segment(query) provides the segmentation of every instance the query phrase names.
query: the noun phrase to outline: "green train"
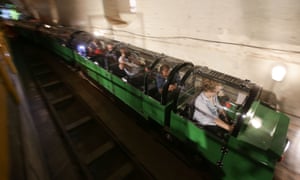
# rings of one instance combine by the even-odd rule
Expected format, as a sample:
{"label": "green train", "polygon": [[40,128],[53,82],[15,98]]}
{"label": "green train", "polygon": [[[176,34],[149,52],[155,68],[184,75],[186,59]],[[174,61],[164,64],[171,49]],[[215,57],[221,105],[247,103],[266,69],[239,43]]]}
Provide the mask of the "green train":
{"label": "green train", "polygon": [[[156,122],[171,137],[190,147],[198,153],[217,168],[219,172],[218,179],[272,179],[276,163],[281,160],[282,156],[288,147],[287,133],[290,119],[276,109],[276,103],[270,102],[264,98],[265,92],[261,87],[247,80],[243,80],[202,66],[195,66],[190,62],[161,54],[103,37],[97,38],[86,32],[63,26],[52,26],[33,22],[17,21],[11,21],[6,23],[20,35],[52,51],[63,58],[67,62],[79,68],[91,79],[110,92],[147,120]],[[203,84],[206,79],[216,82],[222,86],[223,94],[226,98],[222,101],[227,122],[233,125],[234,130],[217,134],[208,130],[194,120],[193,115],[195,110],[195,99],[203,89]],[[157,86],[157,77],[165,64],[171,70],[160,90]],[[126,61],[122,64],[126,67],[120,71],[120,59],[123,49],[126,53]],[[173,92],[169,90],[175,81],[177,86]]]}

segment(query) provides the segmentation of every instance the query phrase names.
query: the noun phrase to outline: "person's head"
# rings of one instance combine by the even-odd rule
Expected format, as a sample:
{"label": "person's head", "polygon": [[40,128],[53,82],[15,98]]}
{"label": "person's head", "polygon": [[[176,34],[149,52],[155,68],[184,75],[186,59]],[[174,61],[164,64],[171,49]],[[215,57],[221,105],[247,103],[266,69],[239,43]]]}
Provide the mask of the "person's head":
{"label": "person's head", "polygon": [[162,64],[164,65],[161,65],[160,70],[161,75],[165,78],[169,76],[170,67],[166,64]]}
{"label": "person's head", "polygon": [[119,50],[121,54],[125,55],[127,52],[127,48],[124,46],[122,46],[122,48],[121,46]]}
{"label": "person's head", "polygon": [[108,43],[106,46],[106,47],[108,51],[112,51],[114,47],[112,43]]}
{"label": "person's head", "polygon": [[206,92],[217,95],[220,91],[222,88],[221,84],[215,81],[208,79],[203,79],[203,84],[202,88],[203,86],[203,91]]}

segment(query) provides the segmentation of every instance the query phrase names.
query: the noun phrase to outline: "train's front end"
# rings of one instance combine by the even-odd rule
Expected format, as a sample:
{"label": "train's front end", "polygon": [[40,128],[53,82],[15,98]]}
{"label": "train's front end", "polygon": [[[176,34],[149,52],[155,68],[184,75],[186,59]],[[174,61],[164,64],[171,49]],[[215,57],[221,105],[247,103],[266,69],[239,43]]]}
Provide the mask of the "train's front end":
{"label": "train's front end", "polygon": [[237,139],[248,144],[251,144],[256,150],[256,148],[269,153],[267,161],[261,160],[261,163],[267,164],[273,167],[275,162],[281,160],[284,153],[289,147],[289,142],[287,138],[287,134],[289,123],[289,118],[284,114],[271,108],[266,106],[259,101],[255,101],[250,108],[247,113],[242,115],[242,119],[243,123],[240,129],[238,134]]}
{"label": "train's front end", "polygon": [[[197,67],[190,76],[180,83],[182,87],[178,99],[177,107],[171,114],[170,130],[173,135],[191,145],[205,158],[219,169],[218,177],[222,176],[222,179],[272,179],[276,163],[280,160],[284,152],[288,146],[287,134],[289,122],[289,118],[284,114],[275,109],[276,105],[270,103],[266,103],[262,97],[262,88],[247,80],[243,80],[203,67]],[[195,107],[195,100],[203,90],[203,83],[206,79],[217,82],[222,88],[218,95],[218,99],[224,110],[226,117],[222,119],[227,123],[234,126],[233,131],[218,134],[207,129],[205,125],[201,125],[194,117],[195,111],[202,111]]]}

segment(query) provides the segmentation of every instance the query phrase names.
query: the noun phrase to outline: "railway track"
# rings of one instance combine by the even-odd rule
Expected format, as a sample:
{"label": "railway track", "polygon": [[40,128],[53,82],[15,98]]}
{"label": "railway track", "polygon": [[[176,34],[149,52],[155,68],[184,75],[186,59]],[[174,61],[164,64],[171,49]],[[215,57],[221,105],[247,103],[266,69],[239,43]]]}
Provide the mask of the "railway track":
{"label": "railway track", "polygon": [[134,158],[118,140],[110,130],[103,123],[80,97],[76,95],[68,85],[61,81],[60,77],[46,64],[37,60],[32,60],[30,67],[34,80],[40,91],[60,132],[64,139],[71,154],[82,171],[81,173],[88,179],[154,179],[152,175]]}

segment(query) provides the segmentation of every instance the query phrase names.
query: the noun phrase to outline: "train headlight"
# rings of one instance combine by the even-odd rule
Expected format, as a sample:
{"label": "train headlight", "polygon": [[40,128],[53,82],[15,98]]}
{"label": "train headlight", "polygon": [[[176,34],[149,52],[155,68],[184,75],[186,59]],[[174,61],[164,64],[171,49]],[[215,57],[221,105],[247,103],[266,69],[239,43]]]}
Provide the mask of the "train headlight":
{"label": "train headlight", "polygon": [[257,129],[261,127],[262,125],[262,120],[258,118],[254,118],[249,121],[249,122],[253,127]]}

